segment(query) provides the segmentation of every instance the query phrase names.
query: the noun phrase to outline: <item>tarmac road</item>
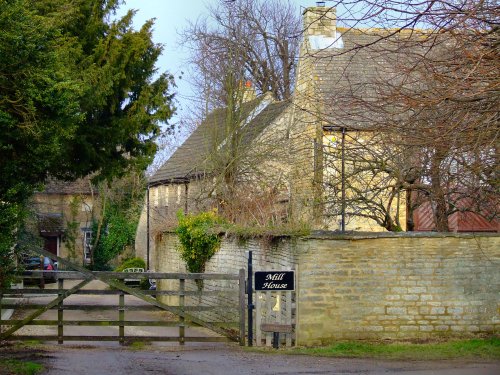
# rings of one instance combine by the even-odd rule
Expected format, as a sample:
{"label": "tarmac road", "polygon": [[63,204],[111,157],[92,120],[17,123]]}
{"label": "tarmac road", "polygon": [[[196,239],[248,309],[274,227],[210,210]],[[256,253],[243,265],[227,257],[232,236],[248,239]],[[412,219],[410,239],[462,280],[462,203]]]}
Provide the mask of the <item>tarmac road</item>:
{"label": "tarmac road", "polygon": [[142,350],[132,350],[125,348],[97,347],[48,347],[46,362],[47,371],[43,374],[57,375],[70,374],[74,375],[121,374],[150,374],[183,375],[201,374],[205,375],[296,374],[361,374],[374,375],[385,374],[432,375],[487,375],[500,374],[500,363],[472,363],[464,361],[415,361],[409,362],[362,359],[328,358],[250,352],[242,349],[235,344],[225,344],[216,346],[152,347]]}

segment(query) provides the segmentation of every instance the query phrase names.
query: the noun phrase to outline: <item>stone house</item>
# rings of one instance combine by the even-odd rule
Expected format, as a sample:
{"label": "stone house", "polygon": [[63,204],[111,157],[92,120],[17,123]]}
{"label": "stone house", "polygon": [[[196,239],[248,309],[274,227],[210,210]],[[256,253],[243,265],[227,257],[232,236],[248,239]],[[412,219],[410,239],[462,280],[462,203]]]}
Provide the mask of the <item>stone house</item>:
{"label": "stone house", "polygon": [[187,139],[149,180],[149,190],[139,224],[136,237],[136,254],[146,259],[149,246],[153,250],[157,235],[176,224],[176,215],[179,210],[188,213],[215,208],[222,208],[225,184],[218,181],[230,165],[236,165],[234,172],[236,189],[232,196],[237,196],[236,201],[252,201],[258,192],[273,192],[279,201],[276,215],[286,215],[286,209],[289,198],[287,151],[290,103],[275,101],[271,94],[267,93],[258,97],[247,95],[248,100],[241,103],[240,120],[236,128],[228,129],[226,108],[217,109],[210,113]]}
{"label": "stone house", "polygon": [[91,257],[91,247],[93,235],[92,230],[92,222],[98,210],[96,198],[96,193],[89,177],[70,182],[55,180],[49,180],[46,184],[44,190],[35,193],[32,200],[32,207],[36,217],[35,222],[31,224],[33,231],[42,238],[45,249],[56,255],[83,265],[90,263]]}
{"label": "stone house", "polygon": [[[401,189],[392,191],[386,187],[397,184],[393,176],[383,172],[384,164],[397,168],[407,162],[388,145],[384,147],[381,138],[395,136],[386,132],[385,119],[375,107],[380,105],[381,82],[397,83],[404,79],[404,70],[398,70],[398,63],[411,59],[404,51],[398,50],[397,40],[418,37],[414,30],[402,31],[398,34],[388,37],[386,30],[337,27],[335,8],[320,6],[304,9],[303,18],[305,32],[301,43],[290,129],[291,153],[294,157],[290,176],[292,212],[320,229],[356,231],[408,230],[421,231],[435,230],[431,202],[425,201],[413,211],[411,207],[416,198],[415,194]],[[500,224],[498,220],[489,221],[474,212],[457,212],[449,217],[449,226],[451,231],[500,231]],[[466,206],[469,202],[462,200],[457,203]],[[407,173],[403,166],[401,173]]]}
{"label": "stone house", "polygon": [[[369,192],[369,187],[380,185],[385,176],[372,176],[368,179],[348,179],[343,176],[354,175],[353,170],[356,166],[353,158],[344,150],[353,150],[355,144],[360,145],[367,142],[377,131],[373,120],[357,103],[357,98],[369,98],[376,95],[376,84],[378,77],[392,73],[390,63],[384,56],[369,48],[355,48],[369,44],[379,38],[369,31],[337,27],[335,9],[320,6],[307,8],[303,13],[304,35],[302,40],[294,94],[290,141],[294,156],[291,180],[292,211],[304,220],[313,223],[313,229],[360,231],[383,231],[383,209],[387,210],[388,216],[397,218],[401,229],[405,229],[406,218],[405,195],[393,197],[379,190],[377,194],[381,219],[374,215],[375,208],[364,202],[356,200],[353,191]],[[342,209],[342,200],[346,206]]]}
{"label": "stone house", "polygon": [[[391,41],[380,37],[384,30],[368,29],[350,29],[337,26],[335,8],[319,6],[306,8],[303,14],[304,34],[300,48],[294,94],[289,103],[276,103],[267,95],[244,104],[249,118],[241,123],[256,131],[248,134],[244,142],[247,150],[256,150],[267,142],[266,135],[270,135],[271,143],[282,139],[283,146],[275,147],[277,155],[263,151],[267,158],[253,157],[254,165],[261,165],[260,172],[254,167],[253,174],[260,174],[269,181],[280,180],[280,190],[287,193],[281,201],[286,207],[287,215],[294,220],[309,223],[312,229],[338,230],[367,232],[391,230],[433,230],[433,224],[428,222],[432,213],[425,204],[411,215],[408,211],[410,196],[403,190],[392,191],[386,188],[393,182],[390,175],[370,171],[356,175],[352,173],[358,162],[347,153],[359,146],[378,157],[385,154],[390,158],[390,151],[377,145],[377,137],[385,136],[378,126],[384,119],[374,117],[377,113],[367,111],[367,105],[377,100],[379,87],[377,83],[380,79],[398,79],[394,66],[396,59],[405,57],[391,52]],[[208,155],[217,155],[212,146],[221,145],[226,135],[214,142],[213,134],[224,125],[224,109],[213,112],[150,180],[150,241],[154,241],[154,233],[159,233],[166,228],[165,224],[174,219],[176,211],[180,208],[187,212],[203,209],[207,199],[214,195],[213,185],[209,183],[212,169]],[[453,216],[450,221],[462,223],[451,227],[455,231],[472,230],[499,231],[499,222],[489,224],[473,213],[457,221]],[[147,234],[145,208],[136,240],[140,254],[145,254]],[[371,194],[369,203],[356,197],[355,192],[360,196]],[[374,160],[364,156],[366,165]]]}

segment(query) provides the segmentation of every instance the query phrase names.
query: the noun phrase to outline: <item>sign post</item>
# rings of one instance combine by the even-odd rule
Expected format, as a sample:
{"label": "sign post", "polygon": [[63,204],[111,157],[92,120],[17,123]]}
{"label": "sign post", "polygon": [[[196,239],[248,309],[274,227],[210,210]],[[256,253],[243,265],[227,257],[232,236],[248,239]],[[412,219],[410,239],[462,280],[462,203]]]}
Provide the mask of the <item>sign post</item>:
{"label": "sign post", "polygon": [[252,251],[248,251],[248,271],[247,284],[248,304],[247,309],[248,307],[248,346],[251,347],[253,346],[253,307],[254,309],[253,300],[253,291],[252,289],[253,279]]}
{"label": "sign post", "polygon": [[[259,271],[255,273],[255,290],[263,292],[278,291],[278,304],[281,298],[281,291],[288,291],[290,294],[288,298],[291,299],[291,291],[295,291],[295,278],[294,271]],[[268,322],[259,326],[260,330],[264,332],[272,333],[273,347],[277,349],[280,341],[279,336],[280,333],[292,334],[292,330],[291,319],[288,324],[272,323]],[[269,298],[271,293],[266,293]],[[279,322],[281,322],[281,318],[279,318]],[[260,314],[259,310],[257,313]]]}

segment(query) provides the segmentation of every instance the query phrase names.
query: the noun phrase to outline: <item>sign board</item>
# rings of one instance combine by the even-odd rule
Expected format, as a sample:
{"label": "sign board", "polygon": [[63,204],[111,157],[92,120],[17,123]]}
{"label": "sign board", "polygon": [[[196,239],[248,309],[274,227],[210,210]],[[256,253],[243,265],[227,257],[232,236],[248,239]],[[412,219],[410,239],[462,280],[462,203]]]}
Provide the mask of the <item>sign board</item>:
{"label": "sign board", "polygon": [[295,290],[294,281],[294,271],[256,271],[255,274],[255,291],[277,291],[282,290],[287,291],[291,291]]}

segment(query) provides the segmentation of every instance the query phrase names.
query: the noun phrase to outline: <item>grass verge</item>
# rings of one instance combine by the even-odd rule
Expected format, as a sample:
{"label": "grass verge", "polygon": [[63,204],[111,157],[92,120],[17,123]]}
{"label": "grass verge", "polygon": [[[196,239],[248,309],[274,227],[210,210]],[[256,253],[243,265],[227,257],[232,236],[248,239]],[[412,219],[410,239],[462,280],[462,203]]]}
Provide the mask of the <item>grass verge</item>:
{"label": "grass verge", "polygon": [[23,375],[34,375],[40,373],[43,369],[42,365],[34,362],[28,361],[24,361],[13,359],[0,359],[0,374]]}
{"label": "grass verge", "polygon": [[322,347],[302,348],[303,347],[280,350],[279,353],[310,355],[315,356],[388,359],[401,360],[433,360],[456,359],[467,359],[500,360],[500,338],[495,337],[484,339],[456,340],[444,342],[414,343],[400,342],[394,343],[372,342],[341,342]]}

